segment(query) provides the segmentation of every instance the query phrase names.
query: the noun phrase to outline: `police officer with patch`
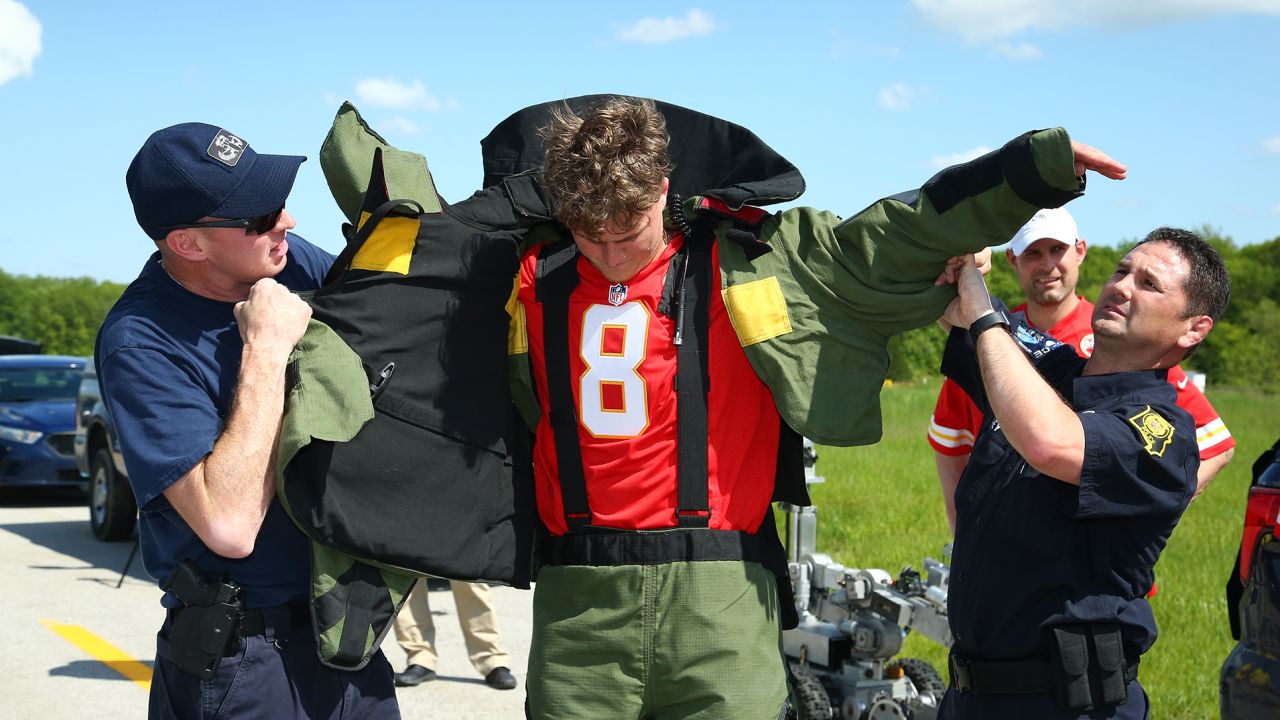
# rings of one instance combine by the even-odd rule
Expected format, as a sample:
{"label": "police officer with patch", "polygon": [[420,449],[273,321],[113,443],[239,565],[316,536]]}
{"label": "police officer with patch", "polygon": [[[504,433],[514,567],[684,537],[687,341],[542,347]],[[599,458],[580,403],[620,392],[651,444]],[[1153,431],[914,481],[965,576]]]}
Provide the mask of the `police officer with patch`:
{"label": "police officer with patch", "polygon": [[993,307],[981,275],[970,260],[956,270],[960,294],[945,317],[954,327],[944,355],[943,370],[977,401],[987,420],[956,491],[957,521],[948,609],[955,641],[951,658],[951,685],[941,707],[941,718],[1149,718],[1149,701],[1138,680],[1139,660],[1157,639],[1154,618],[1146,597],[1155,563],[1196,488],[1198,450],[1193,419],[1176,405],[1176,392],[1166,379],[1168,370],[1198,347],[1227,306],[1231,282],[1219,254],[1193,232],[1159,227],[1128,253],[1103,287],[1091,319],[1097,345],[1089,360],[1026,325],[1012,325],[1006,313]]}
{"label": "police officer with patch", "polygon": [[390,665],[380,652],[358,673],[323,668],[318,658],[306,599],[310,583],[308,543],[275,499],[275,455],[283,406],[286,362],[311,317],[310,307],[291,292],[318,288],[334,256],[289,232],[296,224],[284,205],[303,157],[258,154],[244,139],[226,130],[202,123],[183,123],[151,134],[128,168],[126,180],[136,219],[158,248],[109,313],[97,338],[95,358],[106,402],[117,428],[140,514],[140,545],[147,572],[160,581],[167,617],[159,633],[149,712],[151,718],[252,717],[289,718],[399,718]]}

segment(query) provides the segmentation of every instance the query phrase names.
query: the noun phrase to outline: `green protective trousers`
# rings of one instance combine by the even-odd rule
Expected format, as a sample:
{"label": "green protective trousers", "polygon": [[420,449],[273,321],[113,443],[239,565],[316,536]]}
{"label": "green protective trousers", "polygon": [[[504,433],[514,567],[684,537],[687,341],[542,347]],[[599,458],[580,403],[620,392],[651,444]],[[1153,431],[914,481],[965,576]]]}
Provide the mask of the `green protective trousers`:
{"label": "green protective trousers", "polygon": [[648,565],[604,566],[554,566],[541,568],[535,587],[533,634],[528,673],[529,711],[534,720],[599,720],[603,718],[634,720],[777,720],[788,694],[786,668],[781,646],[779,602],[773,575],[756,563],[739,561],[701,561]]}

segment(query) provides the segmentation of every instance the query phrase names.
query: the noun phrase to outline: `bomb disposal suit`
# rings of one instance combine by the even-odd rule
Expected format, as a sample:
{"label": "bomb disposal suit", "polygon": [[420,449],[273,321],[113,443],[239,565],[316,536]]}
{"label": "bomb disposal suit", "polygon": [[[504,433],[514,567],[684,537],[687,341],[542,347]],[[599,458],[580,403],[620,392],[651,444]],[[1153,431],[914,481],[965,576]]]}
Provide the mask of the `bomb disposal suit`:
{"label": "bomb disposal suit", "polygon": [[[682,202],[668,196],[668,245],[658,258],[623,283],[609,283],[560,233],[522,257],[510,349],[518,371],[526,356],[537,401],[535,472],[538,514],[547,532],[540,549],[529,673],[530,711],[537,718],[653,717],[775,718],[787,693],[779,633],[794,605],[777,597],[785,578],[785,559],[768,511],[772,498],[808,505],[793,449],[797,432],[827,444],[873,443],[880,436],[878,392],[885,376],[889,337],[937,319],[954,290],[932,285],[947,258],[999,243],[1040,207],[1059,206],[1080,193],[1069,139],[1062,129],[1022,135],[995,153],[943,172],[917,191],[883,199],[848,220],[807,207],[771,214],[744,203],[781,199],[776,178],[737,178]],[[674,167],[681,166],[681,123],[669,105],[658,104],[672,130]],[[542,105],[508,121],[536,128],[546,113]],[[773,157],[773,150],[755,141],[737,157]],[[720,133],[733,126],[713,119]]]}

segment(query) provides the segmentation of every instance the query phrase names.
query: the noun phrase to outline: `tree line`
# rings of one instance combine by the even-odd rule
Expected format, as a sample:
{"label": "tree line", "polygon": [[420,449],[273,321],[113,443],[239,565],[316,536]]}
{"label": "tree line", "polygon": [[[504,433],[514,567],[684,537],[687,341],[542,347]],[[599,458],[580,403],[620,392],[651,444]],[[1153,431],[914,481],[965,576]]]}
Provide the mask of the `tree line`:
{"label": "tree line", "polygon": [[[1210,384],[1251,387],[1280,393],[1280,237],[1264,243],[1241,246],[1209,227],[1198,230],[1222,255],[1232,278],[1231,306],[1205,342],[1184,364],[1185,368],[1205,373]],[[123,284],[90,279],[10,275],[0,270],[0,333],[38,341],[49,354],[91,355],[97,330],[110,307],[125,289]],[[910,381],[937,374],[945,336],[938,327],[932,326],[894,337],[890,345],[890,378],[896,381]],[[1081,268],[1077,292],[1093,302],[1118,262],[1137,241],[1131,241],[1116,247],[1092,245]],[[991,293],[1012,306],[1022,303],[1022,294],[1012,270],[1000,251],[996,253],[987,280]]]}
{"label": "tree line", "polygon": [[86,277],[72,278],[33,277],[7,274],[0,269],[0,335],[14,336],[42,343],[44,353],[83,356],[91,355],[98,329],[107,312],[126,287],[122,284],[95,280]]}

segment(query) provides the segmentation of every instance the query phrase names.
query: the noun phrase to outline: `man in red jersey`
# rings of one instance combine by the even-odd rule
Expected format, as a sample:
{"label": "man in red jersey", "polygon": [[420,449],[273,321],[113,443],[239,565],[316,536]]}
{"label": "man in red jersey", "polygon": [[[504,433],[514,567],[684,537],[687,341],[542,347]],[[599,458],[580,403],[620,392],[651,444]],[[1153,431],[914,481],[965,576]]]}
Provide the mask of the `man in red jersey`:
{"label": "man in red jersey", "polygon": [[[532,718],[778,718],[788,691],[779,633],[789,604],[779,598],[778,562],[786,566],[769,510],[790,425],[807,433],[802,421],[819,413],[789,414],[800,402],[869,380],[860,368],[881,368],[888,335],[928,322],[923,313],[942,297],[930,283],[976,234],[1009,233],[1044,204],[1060,204],[1077,195],[1084,168],[1123,178],[1124,168],[1092,148],[1074,143],[1060,129],[1028,134],[987,159],[940,174],[920,191],[883,200],[848,220],[805,207],[773,214],[709,197],[691,199],[688,207],[668,195],[671,169],[665,120],[650,101],[616,97],[579,114],[560,112],[545,129],[544,185],[569,238],[527,251],[521,262],[511,354],[527,354],[539,408],[534,456],[538,514],[548,533],[540,548],[527,688]],[[845,416],[859,401],[845,395]]]}
{"label": "man in red jersey", "polygon": [[[1080,266],[1087,253],[1087,242],[1079,236],[1075,221],[1065,208],[1040,210],[1013,238],[1005,254],[1028,301],[1013,310],[1030,325],[1075,348],[1080,357],[1089,358],[1095,345],[1090,321],[1095,305],[1076,294]],[[935,461],[951,529],[955,533],[955,490],[983,421],[982,414],[957,383],[945,379],[928,429],[928,439],[935,452]],[[1235,441],[1212,405],[1177,364],[1169,369],[1168,378],[1178,391],[1178,405],[1192,415],[1197,428],[1197,439],[1201,460],[1196,492],[1200,493],[1233,456]]]}

